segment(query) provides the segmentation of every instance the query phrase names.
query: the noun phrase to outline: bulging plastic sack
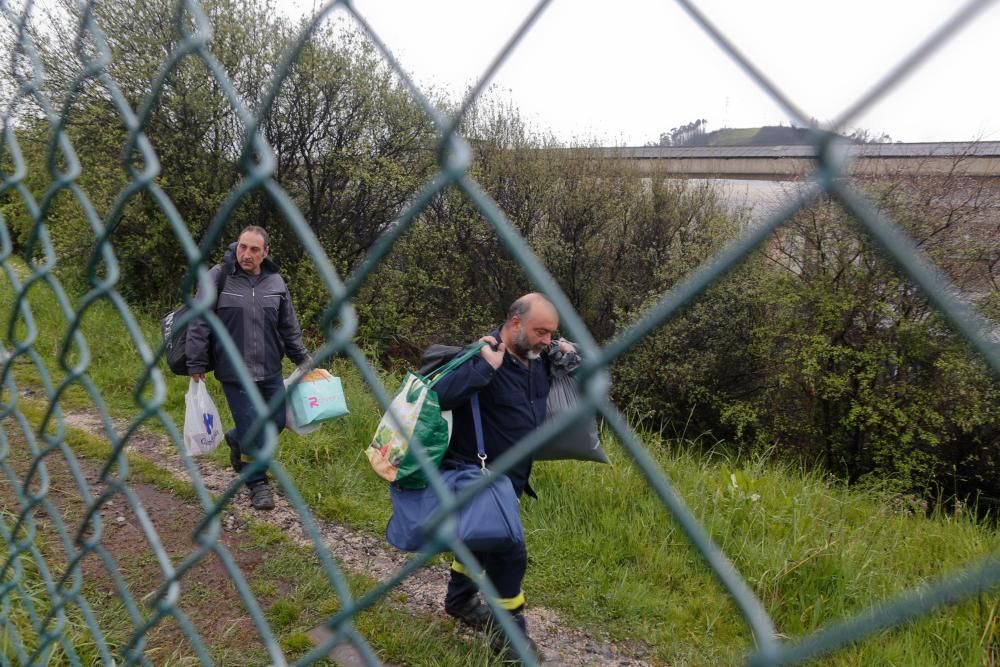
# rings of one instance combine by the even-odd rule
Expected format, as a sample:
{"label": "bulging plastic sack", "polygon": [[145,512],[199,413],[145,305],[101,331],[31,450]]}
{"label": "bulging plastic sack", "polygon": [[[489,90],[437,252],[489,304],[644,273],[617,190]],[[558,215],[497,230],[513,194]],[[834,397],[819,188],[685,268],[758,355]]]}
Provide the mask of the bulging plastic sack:
{"label": "bulging plastic sack", "polygon": [[224,437],[220,416],[216,407],[209,394],[204,381],[200,382],[191,379],[185,398],[186,405],[183,434],[183,442],[186,452],[192,457],[212,453]]}
{"label": "bulging plastic sack", "polygon": [[[601,445],[595,414],[592,410],[578,415],[577,422],[560,436],[542,446],[534,456],[534,460],[577,460],[610,463]],[[576,382],[570,374],[580,366],[581,359],[577,352],[566,353],[560,352],[557,340],[549,348],[550,370],[549,377],[550,389],[547,401],[547,419],[551,420],[563,413],[576,410],[579,402],[579,396]]]}

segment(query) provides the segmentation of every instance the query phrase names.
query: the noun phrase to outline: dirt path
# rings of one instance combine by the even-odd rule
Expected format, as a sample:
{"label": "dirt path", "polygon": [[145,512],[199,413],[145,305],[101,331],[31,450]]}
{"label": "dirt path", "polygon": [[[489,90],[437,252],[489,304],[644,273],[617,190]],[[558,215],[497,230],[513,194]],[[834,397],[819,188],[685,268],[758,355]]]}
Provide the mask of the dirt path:
{"label": "dirt path", "polygon": [[[650,664],[643,659],[648,651],[642,644],[622,646],[605,642],[581,630],[565,625],[553,611],[537,606],[529,606],[527,614],[531,634],[543,652],[546,665],[574,667],[585,665],[636,667]],[[406,562],[406,555],[389,547],[382,538],[353,530],[337,524],[315,519],[325,546],[346,571],[370,575],[380,580],[387,579]],[[313,549],[312,542],[304,531],[298,514],[281,495],[275,494],[276,508],[270,512],[261,512],[251,509],[245,495],[241,493],[228,505],[223,522],[224,532],[235,538],[246,529],[248,518],[276,526],[297,543]],[[398,586],[406,602],[398,603],[409,613],[445,616],[441,604],[447,580],[447,568],[428,566],[416,571]],[[174,447],[167,438],[141,430],[129,440],[129,454],[137,454],[180,479],[187,480],[189,476]],[[197,465],[203,484],[210,493],[221,495],[233,484],[234,473],[218,468],[212,460],[196,459]],[[67,425],[103,437],[103,426],[95,413],[78,411],[64,414]],[[123,429],[127,424],[116,422],[116,428]],[[187,511],[196,513],[201,511],[191,506]]]}

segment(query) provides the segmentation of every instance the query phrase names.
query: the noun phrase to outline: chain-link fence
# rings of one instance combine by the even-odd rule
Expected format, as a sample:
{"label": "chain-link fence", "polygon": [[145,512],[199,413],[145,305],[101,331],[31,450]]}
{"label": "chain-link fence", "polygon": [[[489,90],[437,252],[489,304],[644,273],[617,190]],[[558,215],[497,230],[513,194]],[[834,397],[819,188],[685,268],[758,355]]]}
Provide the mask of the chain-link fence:
{"label": "chain-link fence", "polygon": [[[6,59],[1,197],[18,201],[32,219],[17,258],[7,221],[0,227],[3,267],[12,299],[5,318],[1,465],[15,504],[4,509],[0,602],[6,640],[0,651],[1,664],[51,664],[53,654],[71,665],[85,662],[77,637],[88,637],[92,659],[107,664],[160,662],[147,652],[147,636],[169,620],[197,662],[212,664],[211,651],[177,601],[206,560],[220,563],[215,577],[229,580],[263,644],[273,665],[289,661],[235,556],[220,540],[225,507],[241,487],[237,479],[217,498],[206,492],[198,466],[186,455],[180,456],[203,514],[190,538],[197,547],[181,559],[167,557],[143,499],[130,484],[136,463],[125,454],[144,426],[160,425],[181,452],[179,432],[165,409],[166,383],[158,365],[163,345],[147,339],[120,291],[118,259],[111,238],[130,199],[140,192],[154,203],[191,268],[180,287],[186,293],[197,284],[206,299],[192,300],[191,317],[205,316],[232,359],[240,356],[210,306],[214,288],[208,276],[208,256],[220,245],[227,221],[249,193],[262,191],[303,247],[330,299],[318,325],[326,337],[314,360],[319,365],[341,355],[352,362],[384,408],[391,398],[355,338],[357,316],[351,302],[435,195],[456,188],[471,202],[531,281],[558,309],[563,330],[578,343],[585,362],[579,374],[583,398],[576,412],[545,424],[496,463],[504,471],[596,409],[742,614],[756,641],[749,665],[799,663],[988,588],[1000,579],[1000,563],[993,559],[973,565],[929,587],[795,641],[783,641],[762,602],[685,505],[623,415],[608,401],[609,365],[679,313],[790,218],[825,192],[840,203],[1000,376],[1000,353],[983,319],[968,306],[924,258],[911,239],[843,178],[846,172],[829,135],[816,132],[818,154],[812,187],[767,221],[754,226],[666,294],[637,323],[605,346],[598,345],[559,287],[502,210],[469,174],[474,152],[457,131],[464,115],[549,3],[540,1],[453,115],[445,115],[428,101],[349,2],[332,2],[316,14],[281,55],[262,97],[250,105],[208,45],[213,23],[194,0],[178,2],[169,53],[164,53],[143,99],[130,99],[108,71],[114,58],[92,3],[78,6],[74,50],[80,62],[62,100],[51,99],[38,40],[67,38],[64,32],[28,29],[46,13],[29,2],[19,6],[0,1],[12,51]],[[370,38],[418,102],[437,135],[438,168],[368,252],[347,281],[342,280],[292,198],[273,178],[275,160],[261,127],[292,64],[301,57],[312,32],[334,12],[342,12]],[[243,173],[198,240],[161,182],[157,154],[145,135],[145,124],[175,66],[185,59],[197,59],[239,121],[237,158]],[[326,582],[340,601],[323,623],[331,632],[295,663],[320,662],[339,642],[351,642],[369,665],[378,661],[355,622],[357,614],[391,595],[399,583],[429,562],[442,543],[475,570],[473,554],[449,538],[450,522],[442,515],[436,543],[356,599],[346,573],[330,553],[306,503],[285,471],[274,461],[278,437],[265,417],[281,407],[264,403],[244,367],[236,363],[259,418],[251,431],[266,430],[266,444],[255,466],[269,464],[300,520]],[[123,125],[122,163],[128,177],[108,212],[99,214],[78,182],[82,169],[64,121],[85,87],[96,85]],[[110,341],[85,339],[82,324],[100,304],[111,304],[144,368],[134,394],[135,414],[124,424],[113,419],[92,376],[97,348]],[[58,198],[71,198],[97,244],[87,267],[87,294],[75,301],[54,273],[59,253],[50,238],[50,211]],[[107,543],[109,532],[104,510],[123,503],[136,519],[136,538],[147,542],[160,580],[150,595],[136,597]],[[840,116],[833,126],[843,128],[984,11],[989,1],[968,3]],[[81,448],[68,443],[67,395],[81,387],[99,413],[100,429],[111,445],[94,478],[80,459]],[[681,7],[799,126],[809,126],[809,115],[794,104],[692,4],[679,0]],[[46,151],[49,186],[40,197],[25,185],[29,170],[19,142],[19,124],[28,105],[52,133]],[[105,565],[127,639],[113,650],[93,610],[84,561],[95,558]],[[49,368],[37,346],[40,327],[35,308],[40,296],[53,299],[68,328],[57,354],[59,369]],[[50,468],[64,465],[80,502],[73,513],[54,502]],[[449,511],[469,499],[467,494],[444,503]],[[18,368],[34,377],[32,383],[18,382]],[[499,615],[506,631],[514,630],[509,616]],[[515,649],[525,653],[525,645],[514,632]]]}

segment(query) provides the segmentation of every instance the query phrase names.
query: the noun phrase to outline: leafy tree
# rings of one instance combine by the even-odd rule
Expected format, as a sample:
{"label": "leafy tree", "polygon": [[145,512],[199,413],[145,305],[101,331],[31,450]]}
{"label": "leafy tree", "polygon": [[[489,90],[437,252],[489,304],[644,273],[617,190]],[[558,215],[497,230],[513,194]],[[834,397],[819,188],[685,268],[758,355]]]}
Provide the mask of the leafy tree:
{"label": "leafy tree", "polygon": [[707,123],[707,119],[697,119],[686,124],[671,129],[668,133],[661,133],[659,141],[659,146],[676,146],[699,145],[699,139],[704,136]]}
{"label": "leafy tree", "polygon": [[893,139],[888,133],[872,131],[864,128],[856,128],[846,137],[853,143],[866,144],[885,143],[892,143]]}
{"label": "leafy tree", "polygon": [[[982,466],[994,470],[1000,392],[984,368],[949,331],[923,294],[896,273],[844,212],[831,201],[823,200],[797,215],[772,241],[766,254],[774,269],[769,275],[766,296],[767,325],[755,330],[754,346],[767,364],[767,377],[775,379],[751,404],[781,406],[780,410],[760,411],[758,441],[780,442],[799,456],[815,458],[850,481],[890,480],[902,490],[932,494],[937,486],[965,495],[983,486]],[[977,233],[982,226],[995,226],[989,201],[978,183],[952,179],[950,185],[931,179],[884,179],[866,184],[878,206],[899,222],[972,300],[985,300],[989,283],[979,271],[989,264],[980,262],[993,244]],[[939,188],[950,194],[941,198]]]}
{"label": "leafy tree", "polygon": [[[614,369],[615,397],[632,411],[673,433],[695,435],[711,431],[714,440],[739,440],[756,417],[755,407],[734,403],[734,399],[755,395],[764,380],[758,360],[750,352],[753,330],[760,325],[760,287],[761,261],[753,256],[726,277],[712,286],[684,311],[628,353]],[[740,212],[728,210],[711,184],[692,185],[675,179],[655,178],[651,194],[653,215],[631,237],[630,250],[642,260],[625,262],[623,289],[637,292],[642,298],[631,303],[625,298],[617,308],[616,330],[623,330],[703,262],[739,234],[745,222]]]}
{"label": "leafy tree", "polygon": [[[264,157],[252,153],[240,160],[248,129],[225,86],[229,85],[251,114],[258,113],[275,74],[275,65],[304,30],[276,13],[270,3],[215,0],[202,4],[213,30],[204,52],[189,52],[170,69],[152,101],[149,87],[183,38],[176,21],[192,33],[194,20],[185,13],[175,20],[176,4],[165,0],[143,0],[138,3],[102,2],[94,8],[112,56],[106,67],[108,78],[76,80],[84,64],[72,47],[81,9],[66,0],[52,20],[54,40],[37,34],[49,78],[47,93],[58,105],[68,101],[64,125],[84,168],[77,182],[114,231],[111,238],[122,267],[122,290],[136,302],[158,302],[173,298],[161,286],[179,284],[186,260],[167,220],[165,205],[146,188],[130,193],[120,215],[110,216],[115,201],[152,161],[137,153],[121,158],[127,135],[121,112],[113,103],[109,79],[134,111],[151,102],[143,127],[159,168],[155,181],[196,241],[201,239],[209,223],[245,177],[250,162]],[[274,179],[290,194],[339,271],[347,274],[431,171],[430,125],[368,42],[352,31],[330,28],[317,31],[281,82],[274,104],[262,116],[260,130],[274,149]],[[228,220],[223,240],[232,239],[245,224],[261,224],[272,232],[274,253],[288,273],[303,278],[314,274],[271,197],[259,189],[246,194]],[[63,262],[71,269],[84,263],[94,247],[94,236],[71,201],[61,195],[49,215]],[[54,177],[43,165],[50,124],[37,113],[23,113],[17,133],[29,139],[30,188],[40,196]],[[296,290],[297,305],[307,317],[318,314],[329,295]],[[94,37],[84,38],[84,59],[95,54]],[[216,61],[226,73],[226,83],[209,68]],[[19,225],[26,229],[28,222],[21,214]]]}
{"label": "leafy tree", "polygon": [[[714,440],[816,462],[854,483],[888,479],[900,490],[930,493],[938,486],[963,496],[980,489],[999,497],[1000,389],[949,330],[923,296],[890,266],[845,213],[826,198],[789,220],[766,245],[614,365],[614,395],[621,405],[682,434],[712,433]],[[122,268],[120,288],[137,304],[172,300],[185,259],[165,213],[173,207],[197,240],[261,155],[242,155],[247,127],[205,54],[188,53],[167,73],[154,101],[149,87],[182,38],[168,0],[108,1],[94,7],[111,52],[106,77],[78,78],[98,39],[86,34],[76,52],[77,5],[61,0],[47,30],[35,33],[49,75],[45,87],[76,157],[64,154],[41,107],[24,99],[12,119],[14,134],[29,166],[23,185],[42,203],[63,276],[79,279],[96,246],[88,206],[112,229],[111,240]],[[204,7],[215,31],[206,45],[251,113],[262,113],[259,128],[274,154],[274,180],[289,194],[340,274],[350,274],[436,169],[431,124],[363,36],[330,28],[317,31],[288,71],[268,108],[261,109],[278,61],[304,27],[277,16],[266,2],[209,1]],[[513,106],[491,93],[476,103],[459,128],[475,152],[471,172],[546,266],[597,339],[603,342],[620,333],[748,224],[709,186],[619,168],[532,131]],[[509,302],[532,286],[485,219],[460,188],[450,187],[434,197],[356,297],[360,342],[386,363],[412,359],[431,341],[469,341],[500,321]],[[901,224],[969,300],[995,319],[1000,316],[999,194],[990,182],[960,177],[960,156],[953,173],[934,177],[886,175],[860,183],[882,211]],[[270,229],[274,254],[295,284],[296,309],[309,330],[330,302],[313,265],[271,196],[259,188],[244,195],[226,225],[226,240],[250,222]],[[130,135],[118,99],[135,109],[150,101],[142,129],[156,156],[121,155]],[[20,251],[31,251],[29,210],[10,190],[0,206]],[[704,132],[704,118],[669,132],[670,145],[686,144]],[[152,188],[128,189],[154,161],[159,168],[152,183],[170,199],[165,205]],[[83,169],[70,188],[49,189],[75,158]],[[0,93],[10,96],[15,87],[10,79],[0,82]],[[6,174],[12,167],[9,150],[0,159]]]}
{"label": "leafy tree", "polygon": [[[1000,390],[982,364],[948,328],[923,294],[899,275],[841,208],[824,197],[784,225],[760,252],[706,292],[680,316],[630,352],[615,369],[616,393],[624,405],[675,433],[710,434],[712,443],[724,440],[737,447],[757,449],[818,464],[854,483],[871,483],[934,497],[940,488],[964,498],[981,491],[997,498],[997,446],[1000,442]],[[997,300],[996,189],[976,179],[964,179],[956,172],[947,177],[883,176],[860,183],[883,212],[897,220],[968,298],[995,317]],[[672,255],[659,260],[665,268],[645,303],[652,302],[735,230],[719,226],[713,235],[697,224],[694,237],[680,237]],[[667,198],[673,207],[683,202],[684,196]]]}
{"label": "leafy tree", "polygon": [[[348,272],[400,212],[413,194],[432,175],[432,145],[434,140],[431,125],[391,71],[379,59],[372,45],[355,33],[336,33],[329,29],[316,36],[291,67],[265,124],[265,135],[277,158],[276,180],[284,184],[339,271]],[[290,262],[299,262],[304,253],[297,239],[275,234],[275,249]],[[259,196],[254,214],[268,220],[277,216],[273,201]]]}

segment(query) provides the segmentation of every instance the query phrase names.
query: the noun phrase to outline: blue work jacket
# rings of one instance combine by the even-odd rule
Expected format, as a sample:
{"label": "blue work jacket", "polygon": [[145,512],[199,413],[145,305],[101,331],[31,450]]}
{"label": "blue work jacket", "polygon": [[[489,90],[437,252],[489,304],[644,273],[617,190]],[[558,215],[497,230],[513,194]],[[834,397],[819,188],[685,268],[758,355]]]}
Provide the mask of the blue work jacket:
{"label": "blue work jacket", "polygon": [[[488,467],[504,453],[545,421],[549,384],[546,354],[526,364],[507,351],[500,367],[495,370],[478,354],[449,373],[434,386],[442,409],[453,411],[453,432],[449,447],[442,462],[443,467],[456,462],[479,464],[470,399],[473,394],[478,392],[483,430],[483,437]],[[526,491],[533,496],[529,483],[532,461],[531,457],[518,463],[507,472],[518,495]],[[500,340],[499,329],[489,334]]]}

